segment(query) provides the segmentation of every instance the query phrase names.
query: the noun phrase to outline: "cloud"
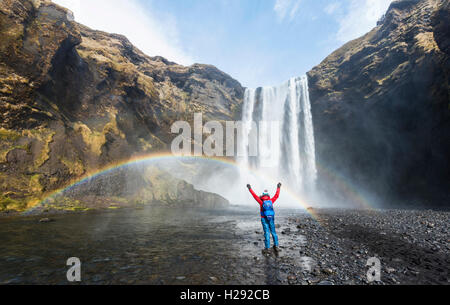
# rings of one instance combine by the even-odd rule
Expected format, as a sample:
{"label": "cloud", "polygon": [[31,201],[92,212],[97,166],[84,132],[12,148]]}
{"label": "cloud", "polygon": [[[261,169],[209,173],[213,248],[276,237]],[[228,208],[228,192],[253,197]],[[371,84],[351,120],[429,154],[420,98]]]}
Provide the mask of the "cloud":
{"label": "cloud", "polygon": [[176,20],[170,15],[158,15],[152,14],[135,0],[130,0],[126,1],[120,0],[52,0],[56,3],[69,9],[74,12],[76,21],[97,30],[125,35],[133,44],[146,54],[153,56],[162,56],[172,61],[185,65],[189,65],[194,63],[194,59],[184,51],[180,41],[177,29]]}
{"label": "cloud", "polygon": [[274,8],[274,10],[278,17],[280,21],[283,21],[287,16],[290,21],[293,20],[300,7],[300,4],[302,0],[276,0]]}
{"label": "cloud", "polygon": [[341,4],[340,2],[333,2],[331,3],[325,7],[324,11],[329,15],[333,15],[339,8],[340,10]]}
{"label": "cloud", "polygon": [[[387,10],[392,0],[349,0],[348,10],[344,13],[339,15],[337,19],[339,26],[338,32],[336,34],[336,39],[340,42],[347,42],[361,36],[369,31],[376,26],[376,23]],[[332,14],[337,10],[330,8],[328,9]]]}

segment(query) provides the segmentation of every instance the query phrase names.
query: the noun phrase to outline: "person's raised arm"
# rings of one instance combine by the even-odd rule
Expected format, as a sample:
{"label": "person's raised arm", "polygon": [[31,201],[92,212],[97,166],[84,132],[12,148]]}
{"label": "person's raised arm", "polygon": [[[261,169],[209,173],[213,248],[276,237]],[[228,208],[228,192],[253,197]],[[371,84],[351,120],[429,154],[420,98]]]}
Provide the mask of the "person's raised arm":
{"label": "person's raised arm", "polygon": [[249,183],[247,186],[247,187],[254,198],[259,204],[262,204],[262,201],[255,193],[252,189]]}
{"label": "person's raised arm", "polygon": [[276,203],[275,202],[278,198],[280,193],[281,185],[281,183],[278,183],[277,188],[277,190],[275,196],[271,199],[272,203]]}

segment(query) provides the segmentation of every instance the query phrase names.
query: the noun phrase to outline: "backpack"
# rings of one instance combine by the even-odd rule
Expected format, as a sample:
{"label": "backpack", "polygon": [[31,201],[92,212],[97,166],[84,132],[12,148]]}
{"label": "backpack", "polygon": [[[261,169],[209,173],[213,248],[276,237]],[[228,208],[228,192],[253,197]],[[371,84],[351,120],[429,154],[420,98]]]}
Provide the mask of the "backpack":
{"label": "backpack", "polygon": [[262,206],[263,212],[263,216],[267,217],[268,218],[272,218],[276,215],[275,214],[273,207],[273,204],[271,200],[267,200],[265,201],[264,201]]}

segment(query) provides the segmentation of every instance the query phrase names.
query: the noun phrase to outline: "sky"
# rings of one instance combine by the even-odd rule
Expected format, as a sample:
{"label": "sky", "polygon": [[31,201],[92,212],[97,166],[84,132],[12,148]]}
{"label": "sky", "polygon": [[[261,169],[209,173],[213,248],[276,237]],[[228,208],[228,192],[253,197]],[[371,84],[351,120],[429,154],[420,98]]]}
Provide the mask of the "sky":
{"label": "sky", "polygon": [[275,86],[284,82],[293,77],[301,76],[323,60],[327,55],[347,42],[361,36],[372,29],[387,9],[392,0],[52,0],[74,12],[75,20],[94,29],[125,35],[136,46],[150,56],[162,56],[171,61],[184,65],[190,65],[194,63],[212,64],[236,79],[245,87]]}

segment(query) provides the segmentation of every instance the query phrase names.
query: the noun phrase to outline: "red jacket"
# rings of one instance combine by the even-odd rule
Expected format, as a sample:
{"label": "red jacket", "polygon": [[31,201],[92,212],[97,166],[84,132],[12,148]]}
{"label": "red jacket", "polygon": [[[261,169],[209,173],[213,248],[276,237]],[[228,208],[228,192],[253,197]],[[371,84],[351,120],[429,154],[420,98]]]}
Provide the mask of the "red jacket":
{"label": "red jacket", "polygon": [[257,195],[255,193],[252,189],[249,189],[250,192],[256,201],[260,204],[261,218],[264,218],[263,213],[263,202],[267,200],[271,200],[273,204],[275,203],[279,196],[280,192],[280,188],[278,188],[274,197],[272,198],[271,198],[268,196],[262,196],[260,197]]}

